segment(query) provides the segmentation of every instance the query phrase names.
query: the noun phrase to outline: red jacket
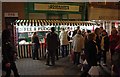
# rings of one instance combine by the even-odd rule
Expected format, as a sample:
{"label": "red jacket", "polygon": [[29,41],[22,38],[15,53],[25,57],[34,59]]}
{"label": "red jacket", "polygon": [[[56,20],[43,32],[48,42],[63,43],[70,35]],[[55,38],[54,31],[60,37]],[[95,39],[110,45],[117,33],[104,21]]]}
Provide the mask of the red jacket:
{"label": "red jacket", "polygon": [[117,46],[120,39],[119,35],[111,35],[109,36],[110,44],[110,49],[116,50],[115,49],[116,45]]}

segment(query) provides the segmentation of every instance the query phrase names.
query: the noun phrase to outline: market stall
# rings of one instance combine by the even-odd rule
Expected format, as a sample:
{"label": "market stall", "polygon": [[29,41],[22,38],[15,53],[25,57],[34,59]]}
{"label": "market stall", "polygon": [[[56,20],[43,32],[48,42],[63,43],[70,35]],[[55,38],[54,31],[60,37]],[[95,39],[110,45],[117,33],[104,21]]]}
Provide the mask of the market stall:
{"label": "market stall", "polygon": [[[31,42],[31,37],[33,33],[33,32],[37,32],[39,37],[40,43],[39,57],[44,57],[46,53],[46,46],[45,39],[48,32],[50,32],[50,28],[53,27],[55,27],[56,31],[56,32],[59,36],[60,30],[61,28],[65,28],[66,31],[69,28],[72,33],[77,27],[78,26],[80,26],[81,31],[82,29],[89,30],[95,30],[93,29],[97,27],[95,23],[90,21],[81,21],[65,20],[16,20],[14,23],[14,42],[17,46],[18,54],[20,58],[31,58],[32,56],[32,46],[33,44]],[[71,50],[71,40],[70,43],[68,47],[69,51]],[[60,51],[60,47],[59,50],[59,56],[61,52]]]}

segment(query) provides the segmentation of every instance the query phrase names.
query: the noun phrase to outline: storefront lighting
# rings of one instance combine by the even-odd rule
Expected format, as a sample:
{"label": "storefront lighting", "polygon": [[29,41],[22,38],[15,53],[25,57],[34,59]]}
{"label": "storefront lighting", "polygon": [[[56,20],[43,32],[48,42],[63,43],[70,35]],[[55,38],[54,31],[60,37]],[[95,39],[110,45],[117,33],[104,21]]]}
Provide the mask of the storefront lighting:
{"label": "storefront lighting", "polygon": [[95,22],[95,20],[91,20],[94,22]]}

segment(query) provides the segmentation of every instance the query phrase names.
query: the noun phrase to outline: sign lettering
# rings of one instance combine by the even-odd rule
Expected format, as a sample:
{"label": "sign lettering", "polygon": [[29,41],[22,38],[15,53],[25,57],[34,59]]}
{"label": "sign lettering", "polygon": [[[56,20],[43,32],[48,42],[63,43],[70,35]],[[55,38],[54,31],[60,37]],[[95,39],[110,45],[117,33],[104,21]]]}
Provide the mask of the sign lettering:
{"label": "sign lettering", "polygon": [[4,13],[4,17],[18,17],[18,13],[14,13],[10,12],[11,13]]}
{"label": "sign lettering", "polygon": [[47,11],[45,10],[50,11],[66,11],[79,12],[79,9],[81,9],[81,7],[77,5],[69,5],[55,4],[40,4],[36,3],[35,5],[34,3],[34,10],[43,10]]}
{"label": "sign lettering", "polygon": [[65,6],[55,5],[49,5],[49,7],[48,5],[49,9],[61,9],[68,10],[69,8],[69,6]]}
{"label": "sign lettering", "polygon": [[99,16],[99,19],[102,20],[107,20],[105,19],[110,20],[116,20],[120,19],[120,17],[116,16]]}

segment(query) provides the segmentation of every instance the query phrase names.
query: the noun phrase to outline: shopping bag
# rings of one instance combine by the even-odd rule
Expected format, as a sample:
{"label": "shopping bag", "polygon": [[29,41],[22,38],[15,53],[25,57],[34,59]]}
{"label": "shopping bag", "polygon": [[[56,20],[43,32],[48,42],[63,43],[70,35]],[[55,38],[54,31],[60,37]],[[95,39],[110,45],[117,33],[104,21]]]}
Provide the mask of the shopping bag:
{"label": "shopping bag", "polygon": [[89,75],[94,76],[98,76],[99,75],[99,71],[98,66],[92,66],[89,71],[88,70]]}
{"label": "shopping bag", "polygon": [[85,59],[82,64],[81,72],[82,71],[83,71],[87,69],[88,69],[89,66],[87,60]]}
{"label": "shopping bag", "polygon": [[85,65],[89,64],[88,63],[86,59],[85,59],[83,63]]}

